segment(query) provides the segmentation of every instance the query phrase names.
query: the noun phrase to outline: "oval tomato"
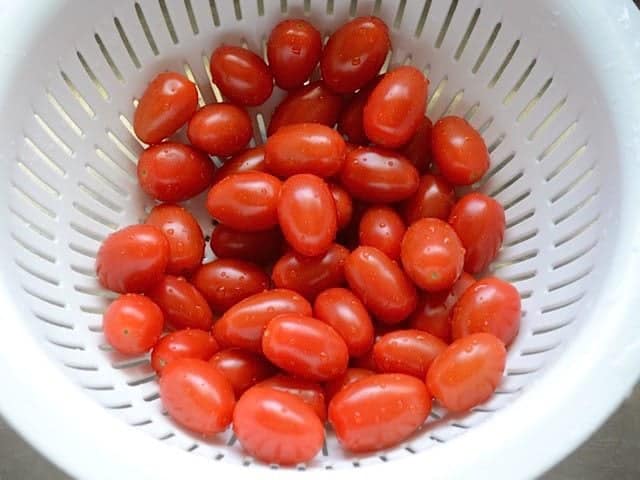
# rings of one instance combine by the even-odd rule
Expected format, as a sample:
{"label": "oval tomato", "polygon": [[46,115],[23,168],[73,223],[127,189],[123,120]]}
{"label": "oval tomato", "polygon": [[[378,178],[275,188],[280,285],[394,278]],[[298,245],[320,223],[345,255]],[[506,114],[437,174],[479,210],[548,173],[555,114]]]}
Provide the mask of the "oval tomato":
{"label": "oval tomato", "polygon": [[283,240],[282,235],[279,229],[275,228],[258,232],[246,232],[238,231],[224,225],[220,224],[213,231],[211,238],[210,245],[213,252],[218,258],[231,258],[253,262],[261,264],[275,260],[282,253]]}
{"label": "oval tomato", "polygon": [[409,141],[401,150],[402,154],[417,168],[420,173],[426,173],[431,165],[432,154],[431,149],[432,138],[431,140],[433,124],[430,119],[425,115],[420,122],[415,132]]}
{"label": "oval tomato", "polygon": [[212,356],[208,356],[209,361],[218,371],[224,375],[231,385],[234,391],[236,398],[238,398],[248,389],[259,382],[272,376],[275,372],[275,368],[263,357],[255,353],[237,348],[232,348],[217,352]]}
{"label": "oval tomato", "polygon": [[421,176],[418,188],[415,193],[404,201],[401,210],[405,220],[409,224],[413,223],[422,218],[437,218],[447,221],[451,211],[456,201],[456,196],[453,187],[442,177],[430,174]]}
{"label": "oval tomato", "polygon": [[388,256],[393,260],[398,260],[400,257],[400,249],[403,236],[405,232],[405,225],[398,213],[394,209],[384,206],[368,208],[362,217],[359,227],[359,237],[360,245],[376,247]]}
{"label": "oval tomato", "polygon": [[364,368],[348,368],[344,374],[336,378],[325,383],[325,394],[328,401],[329,401],[340,391],[347,386],[369,376],[374,375],[374,371]]}
{"label": "oval tomato", "polygon": [[151,365],[157,374],[161,375],[167,365],[180,358],[194,358],[204,360],[208,360],[219,350],[219,346],[210,333],[202,330],[194,329],[186,329],[172,332],[164,336],[155,345],[151,354]]}
{"label": "oval tomato", "polygon": [[329,187],[335,203],[337,218],[337,226],[338,230],[342,229],[350,223],[353,213],[353,204],[350,195],[341,187],[335,184],[330,184]]}
{"label": "oval tomato", "polygon": [[129,355],[138,355],[149,351],[158,340],[162,332],[164,320],[160,308],[147,297],[136,294],[126,294],[119,297],[108,306],[103,315],[103,329],[106,340],[118,352]]}
{"label": "oval tomato", "polygon": [[364,108],[371,92],[383,76],[379,76],[367,85],[362,88],[350,99],[341,112],[338,122],[338,130],[346,137],[348,141],[356,144],[365,145],[369,143],[369,140],[364,132],[363,119]]}
{"label": "oval tomato", "polygon": [[251,120],[246,110],[231,104],[222,103],[207,105],[198,110],[191,119],[188,126],[187,135],[192,145],[200,150],[213,155],[225,157],[237,153],[247,146],[253,135],[253,129]]}
{"label": "oval tomato", "polygon": [[167,275],[146,294],[155,302],[163,312],[166,323],[171,327],[177,329],[184,329],[189,328],[207,330],[212,327],[213,315],[206,300],[196,287],[181,277]]}
{"label": "oval tomato", "polygon": [[288,393],[297,397],[312,408],[322,422],[326,420],[327,415],[325,397],[324,391],[318,383],[308,380],[287,376],[282,374],[278,374],[259,383],[259,386],[276,390]]}
{"label": "oval tomato", "polygon": [[381,337],[376,343],[373,349],[373,355],[378,371],[388,373],[403,373],[424,379],[431,364],[436,357],[447,348],[447,344],[439,338],[426,332],[418,330],[397,330]]}
{"label": "oval tomato", "polygon": [[265,172],[266,168],[264,162],[264,146],[257,146],[259,147],[249,148],[229,159],[225,161],[223,165],[215,172],[212,183],[215,184],[227,177],[235,173],[249,172],[250,171]]}

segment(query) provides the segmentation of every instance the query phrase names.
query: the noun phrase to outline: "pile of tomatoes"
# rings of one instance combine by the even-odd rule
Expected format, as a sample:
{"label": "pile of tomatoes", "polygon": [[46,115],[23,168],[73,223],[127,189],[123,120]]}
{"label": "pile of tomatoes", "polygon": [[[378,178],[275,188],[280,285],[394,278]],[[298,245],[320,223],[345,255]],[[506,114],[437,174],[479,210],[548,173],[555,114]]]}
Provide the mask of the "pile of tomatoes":
{"label": "pile of tomatoes", "polygon": [[[360,452],[389,448],[403,441],[424,424],[434,399],[451,412],[464,412],[488,399],[502,379],[507,347],[518,333],[521,309],[519,293],[510,283],[491,277],[476,280],[495,258],[503,240],[505,219],[501,204],[481,193],[456,194],[454,187],[474,185],[489,170],[489,156],[482,136],[460,117],[445,117],[433,124],[425,115],[428,81],[418,69],[404,65],[379,76],[391,45],[387,26],[376,17],[359,17],[339,28],[323,48],[320,33],[305,20],[285,20],[274,28],[267,44],[268,65],[252,51],[234,46],[220,46],[211,54],[211,77],[228,102],[198,107],[197,87],[179,73],[161,73],[148,85],[135,112],[134,131],[149,146],[140,156],[137,172],[141,188],[158,202],[144,224],[129,226],[108,236],[97,254],[97,274],[102,286],[122,294],[104,312],[104,335],[115,351],[135,355],[151,351],[151,364],[159,376],[160,396],[169,415],[181,426],[203,435],[214,435],[232,425],[238,440],[249,454],[266,462],[288,465],[311,460],[322,447],[326,420],[345,449]],[[254,131],[246,107],[260,105],[271,96],[274,83],[289,93],[273,113],[265,146],[246,149]],[[202,229],[190,212],[178,204],[208,189],[206,208],[217,224],[209,244],[217,260],[202,264],[205,242]],[[190,145],[169,140],[185,124]],[[318,63],[322,79],[308,83]],[[225,159],[217,171],[209,155]]]}

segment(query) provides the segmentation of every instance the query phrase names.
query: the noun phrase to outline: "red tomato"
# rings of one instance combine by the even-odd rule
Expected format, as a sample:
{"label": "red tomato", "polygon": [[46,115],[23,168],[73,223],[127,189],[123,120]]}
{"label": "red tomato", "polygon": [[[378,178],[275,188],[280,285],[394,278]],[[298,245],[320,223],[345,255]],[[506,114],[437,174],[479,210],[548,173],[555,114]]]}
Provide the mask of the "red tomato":
{"label": "red tomato", "polygon": [[178,143],[167,142],[149,147],[141,154],[137,167],[137,173],[139,184],[144,192],[156,199],[165,202],[180,202],[196,196],[212,184],[215,166],[208,156],[189,146]]}
{"label": "red tomato", "polygon": [[213,321],[213,314],[204,296],[190,283],[184,278],[167,275],[146,294],[162,309],[166,323],[174,329],[184,329],[189,328],[205,330],[210,329]]}
{"label": "red tomato", "polygon": [[315,457],[321,449],[324,441],[324,428],[317,416],[309,406],[293,395],[275,390],[257,386],[248,390],[237,403],[233,416],[233,426],[235,434],[241,444],[250,455],[268,464],[291,465],[309,461]]}
{"label": "red tomato", "polygon": [[373,345],[374,333],[373,323],[366,309],[360,300],[349,290],[342,288],[331,288],[318,295],[314,304],[314,316],[334,328],[338,334],[342,337],[346,344],[350,355],[355,357],[363,355],[369,351]]}
{"label": "red tomato", "polygon": [[405,232],[405,226],[399,214],[393,208],[382,206],[368,208],[360,221],[359,232],[359,240],[361,245],[376,247],[388,256],[393,260],[398,260],[400,257],[400,248],[403,236]]}
{"label": "red tomato", "polygon": [[329,381],[325,383],[325,392],[327,400],[330,401],[341,390],[349,385],[374,374],[372,370],[361,368],[348,368],[346,372],[341,376]]}
{"label": "red tomato", "polygon": [[262,172],[250,171],[241,173],[236,173],[223,179],[212,187],[208,194],[206,205],[209,214],[221,223],[237,230],[249,232],[265,230],[275,227],[278,223],[277,208],[278,199],[280,195],[281,183],[277,178]]}
{"label": "red tomato", "polygon": [[434,162],[443,176],[454,185],[470,185],[481,179],[489,168],[489,154],[483,138],[465,119],[453,116],[448,116],[437,121],[432,130],[432,153]]}
{"label": "red tomato", "polygon": [[503,241],[505,229],[505,216],[503,207],[494,199],[478,192],[465,195],[454,206],[449,218],[449,222],[457,234],[466,250],[464,269],[470,273],[479,273],[486,269],[496,257]]}
{"label": "red tomato", "polygon": [[381,337],[376,343],[373,349],[373,355],[378,371],[388,373],[403,373],[424,379],[431,364],[437,355],[447,348],[447,344],[439,338],[428,333],[418,330],[397,330]]}
{"label": "red tomato", "polygon": [[343,186],[352,196],[364,201],[376,203],[392,203],[408,198],[417,190],[419,182],[419,176],[415,167],[401,155],[395,152],[372,147],[360,147],[348,153],[346,157],[340,178]]}
{"label": "red tomato", "polygon": [[320,420],[324,423],[326,419],[327,414],[324,390],[318,383],[312,381],[279,374],[261,382],[258,386],[268,388],[288,393],[297,397],[312,408]]}
{"label": "red tomato", "polygon": [[358,17],[346,23],[332,34],[326,45],[321,58],[320,65],[323,79],[330,88],[339,93],[351,93],[363,87],[377,75],[383,65],[390,48],[391,44],[387,27],[383,21],[375,17]]}
{"label": "red tomato", "polygon": [[153,207],[145,223],[157,227],[162,230],[169,243],[169,260],[166,269],[169,274],[183,275],[191,272],[201,264],[204,253],[205,244],[202,231],[197,221],[189,211],[178,205],[164,204]]}
{"label": "red tomato", "polygon": [[337,224],[338,230],[342,229],[350,223],[353,212],[353,206],[351,198],[347,192],[341,187],[335,184],[330,184],[329,187],[335,203],[337,218]]}
{"label": "red tomato", "polygon": [[147,87],[140,100],[134,114],[133,127],[138,138],[148,144],[156,144],[174,133],[191,118],[197,109],[198,99],[196,86],[184,76],[174,72],[165,72],[157,75]]}
{"label": "red tomato", "polygon": [[308,22],[301,19],[292,19],[282,21],[272,30],[267,43],[267,56],[270,69],[278,86],[283,89],[288,90],[302,86],[309,77],[320,59],[322,48],[322,39],[319,31]]}
{"label": "red tomato", "polygon": [[352,291],[359,297],[370,312],[380,321],[387,324],[393,324],[398,323],[407,318],[415,309],[417,302],[417,294],[413,285],[399,266],[381,251],[373,247],[361,246],[352,252],[346,260],[344,270],[347,281]]}
{"label": "red tomato", "polygon": [[465,251],[459,238],[451,226],[442,220],[435,218],[424,218],[412,224],[407,230],[403,238],[401,248],[401,258],[404,269],[408,276],[421,288],[428,291],[441,291],[451,289],[463,270]]}
{"label": "red tomato", "polygon": [[420,178],[419,186],[415,193],[403,202],[401,210],[405,220],[408,224],[413,223],[422,218],[438,218],[447,221],[449,217],[451,210],[456,201],[456,196],[453,187],[442,177],[430,174],[426,174]]}
{"label": "red tomato", "polygon": [[262,342],[262,347],[264,354],[272,363],[295,376],[315,381],[325,381],[336,377],[345,372],[348,365],[349,356],[347,346],[343,339],[331,326],[317,319],[297,314],[281,314],[270,321],[263,335]]}
{"label": "red tomato", "polygon": [[424,116],[410,141],[401,149],[402,154],[417,168],[420,173],[427,172],[431,164],[432,153],[431,152],[431,139],[433,126],[431,120],[426,116]]}
{"label": "red tomato", "polygon": [[253,171],[263,172],[267,170],[264,163],[264,147],[262,146],[247,149],[228,160],[215,172],[212,183],[215,184],[227,177],[235,173],[239,173]]}
{"label": "red tomato", "polygon": [[208,360],[219,350],[219,346],[210,333],[202,330],[192,329],[185,329],[172,332],[161,338],[155,345],[151,354],[151,365],[157,374],[161,375],[167,365],[179,358],[194,358],[204,360]]}
{"label": "red tomato", "polygon": [[162,279],[169,261],[169,243],[160,229],[151,225],[131,225],[109,235],[103,242],[98,251],[96,258],[96,271],[100,284],[110,290],[121,293],[141,293],[151,288]]}
{"label": "red tomato", "polygon": [[455,341],[433,361],[427,375],[426,380],[429,390],[443,407],[454,413],[467,411],[489,399],[501,381],[506,362],[506,351],[503,342],[489,333],[475,333]]}
{"label": "red tomato", "polygon": [[316,257],[307,257],[292,251],[287,253],[279,259],[273,267],[272,280],[275,286],[279,288],[286,288],[298,292],[305,297],[312,300],[321,292],[329,288],[340,286],[344,284],[344,265],[349,252],[346,248],[338,244],[333,244],[324,255]]}
{"label": "red tomato", "polygon": [[147,297],[136,294],[126,294],[119,297],[108,306],[103,315],[103,329],[106,340],[118,352],[129,355],[138,355],[149,351],[157,341],[162,333],[164,320],[160,308]]}
{"label": "red tomato", "polygon": [[314,175],[306,174],[300,174],[290,177],[283,183],[278,201],[277,212],[280,226],[285,239],[294,250],[306,256],[318,256],[327,252],[334,242],[337,230],[337,215],[334,201],[328,186],[322,179]]}
{"label": "red tomato", "polygon": [[335,395],[329,404],[329,420],[341,445],[346,449],[353,452],[367,452],[392,447],[406,439],[424,423],[431,409],[431,397],[423,381],[404,374],[375,374],[367,377],[347,386]]}
{"label": "red tomato", "polygon": [[263,352],[261,344],[263,333],[267,325],[275,316],[286,313],[294,313],[309,317],[312,313],[312,308],[308,301],[294,291],[283,289],[276,289],[256,294],[243,300],[227,310],[221,318],[214,324],[213,334],[222,347],[237,347],[259,353]]}
{"label": "red tomato", "polygon": [[225,376],[230,383],[234,391],[235,397],[238,398],[248,389],[259,382],[272,376],[275,372],[275,368],[263,357],[255,353],[237,348],[233,348],[220,351],[211,357],[209,361],[217,370]]}
{"label": "red tomato", "polygon": [[246,110],[231,104],[223,103],[207,105],[198,110],[189,122],[187,134],[192,145],[200,150],[213,155],[225,157],[235,154],[244,149],[254,135],[251,120]]}
{"label": "red tomato", "polygon": [[363,116],[364,108],[371,92],[383,76],[375,78],[372,82],[360,89],[349,101],[345,106],[340,115],[338,122],[338,130],[351,142],[355,144],[365,145],[370,142],[364,131],[363,122]]}
{"label": "red tomato", "polygon": [[214,254],[219,258],[233,258],[258,263],[266,263],[274,260],[282,253],[283,239],[280,230],[276,228],[257,232],[244,232],[231,229],[231,228],[221,224],[214,229],[211,238],[210,246]]}
{"label": "red tomato", "polygon": [[429,82],[421,71],[411,66],[401,66],[385,75],[372,91],[365,106],[363,113],[363,125],[366,136],[376,144],[389,148],[396,148],[406,144],[411,140],[424,118]]}
{"label": "red tomato", "polygon": [[451,314],[454,306],[466,289],[475,283],[475,279],[470,275],[463,271],[462,274],[453,286],[451,290],[447,292],[423,292],[417,308],[410,318],[409,323],[410,328],[425,331],[439,338],[448,343],[451,343]]}
{"label": "red tomato", "polygon": [[233,391],[228,381],[214,366],[203,360],[191,358],[181,358],[173,361],[165,368],[159,381],[161,402],[171,417],[178,423],[187,428],[202,435],[207,436],[224,431],[228,426],[232,419],[235,403]]}
{"label": "red tomato", "polygon": [[232,102],[240,105],[249,106],[261,105],[270,97],[273,87],[273,77],[267,66],[259,56],[249,50],[239,47],[223,45],[213,51],[210,62],[210,69],[213,82],[218,86],[222,94]]}
{"label": "red tomato", "polygon": [[321,81],[316,81],[291,92],[287,96],[275,109],[272,116],[266,133],[271,136],[284,126],[303,123],[316,123],[332,127],[336,124],[343,105],[342,96],[333,92]]}
{"label": "red tomato", "polygon": [[477,282],[467,289],[454,306],[452,318],[452,332],[454,340],[464,337],[473,333],[484,332],[493,334],[508,346],[516,336],[519,329],[521,314],[521,301],[519,293],[513,285],[503,280],[493,277],[488,277]]}
{"label": "red tomato", "polygon": [[325,177],[333,176],[341,169],[346,153],[346,144],[338,132],[324,125],[313,123],[302,123],[298,124],[283,126],[267,140],[265,147],[265,162],[268,171],[275,175],[282,177],[305,173]]}

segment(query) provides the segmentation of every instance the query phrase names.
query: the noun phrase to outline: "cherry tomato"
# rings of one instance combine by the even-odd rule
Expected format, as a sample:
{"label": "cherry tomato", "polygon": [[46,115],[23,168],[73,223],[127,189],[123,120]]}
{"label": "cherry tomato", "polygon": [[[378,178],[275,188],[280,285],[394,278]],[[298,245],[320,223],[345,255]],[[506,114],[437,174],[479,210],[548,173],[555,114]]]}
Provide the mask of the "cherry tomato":
{"label": "cherry tomato", "polygon": [[341,112],[338,122],[338,130],[351,142],[355,144],[365,145],[370,142],[364,131],[363,122],[363,117],[364,109],[370,94],[381,78],[383,76],[379,76],[367,85],[362,88],[350,99]]}
{"label": "cherry tomato", "polygon": [[191,118],[197,109],[198,99],[196,86],[184,76],[174,72],[165,72],[157,75],[147,87],[140,100],[134,114],[133,127],[138,138],[148,144],[156,144],[174,133]]}
{"label": "cherry tomato", "polygon": [[346,260],[344,270],[346,279],[352,291],[359,297],[370,312],[380,321],[386,324],[393,324],[401,322],[409,316],[415,308],[417,303],[417,296],[415,288],[403,271],[397,264],[381,251],[374,247],[362,246],[352,252]]}
{"label": "cherry tomato", "polygon": [[287,253],[280,258],[273,267],[272,280],[275,286],[279,288],[286,288],[298,292],[305,297],[312,300],[320,293],[329,288],[338,287],[344,284],[344,265],[349,252],[346,248],[338,244],[333,244],[324,255],[316,257],[307,257],[292,251]]}
{"label": "cherry tomato", "polygon": [[257,106],[265,102],[271,95],[273,88],[273,77],[267,66],[259,56],[249,50],[234,46],[222,45],[213,52],[210,61],[210,69],[213,82],[217,85],[223,95],[236,104],[247,106]]}
{"label": "cherry tomato", "polygon": [[277,178],[262,172],[250,171],[241,173],[236,173],[223,179],[212,187],[208,194],[206,205],[208,211],[213,218],[234,229],[247,232],[266,230],[274,227],[278,224],[277,207],[278,199],[280,195],[281,183]]}
{"label": "cherry tomato", "polygon": [[403,373],[424,379],[434,358],[447,348],[447,344],[439,338],[426,332],[418,330],[398,330],[382,336],[376,343],[373,349],[373,355],[378,371],[388,373]]}
{"label": "cherry tomato", "polygon": [[327,413],[324,390],[318,383],[300,378],[296,378],[280,374],[261,382],[259,386],[268,388],[288,393],[297,397],[312,408],[320,420],[324,423],[326,419]]}
{"label": "cherry tomato", "polygon": [[335,203],[337,218],[337,226],[338,230],[342,229],[350,223],[353,213],[353,204],[350,195],[341,187],[335,184],[330,184],[329,187]]}
{"label": "cherry tomato", "polygon": [[328,401],[330,402],[333,397],[340,391],[347,386],[369,376],[374,375],[374,371],[363,368],[348,368],[344,374],[336,378],[325,383],[325,394]]}
{"label": "cherry tomato", "polygon": [[161,338],[155,345],[151,354],[151,365],[157,374],[161,375],[167,365],[179,358],[195,358],[203,360],[208,360],[219,350],[219,346],[210,333],[202,330],[194,329],[186,329],[172,332]]}
{"label": "cherry tomato", "polygon": [[478,192],[465,195],[455,204],[449,218],[449,222],[458,235],[466,251],[464,269],[470,273],[479,273],[486,269],[496,257],[503,241],[505,229],[505,216],[503,207],[494,199]]}
{"label": "cherry tomato", "polygon": [[180,275],[188,274],[194,270],[201,264],[205,245],[202,231],[197,221],[189,211],[178,205],[164,204],[153,207],[145,223],[157,227],[162,230],[169,244],[169,259],[166,271],[171,274]]}
{"label": "cherry tomato", "polygon": [[255,353],[237,348],[233,348],[220,351],[211,357],[209,361],[217,370],[225,376],[230,383],[234,391],[235,397],[238,398],[248,389],[254,385],[271,376],[275,373],[275,368],[263,357]]}
{"label": "cherry tomato", "polygon": [[405,221],[409,224],[413,223],[422,218],[438,218],[447,221],[449,217],[451,210],[456,201],[456,196],[453,187],[442,177],[430,174],[426,174],[420,178],[419,185],[415,193],[404,201],[401,208]]}
{"label": "cherry tomato", "polygon": [[431,152],[431,138],[433,125],[430,119],[426,116],[424,116],[413,136],[405,146],[401,150],[402,154],[417,168],[420,173],[427,172],[431,164],[432,153]]}
{"label": "cherry tomato", "polygon": [[315,123],[333,127],[336,123],[342,109],[343,103],[342,96],[333,92],[321,81],[316,81],[291,92],[287,96],[276,108],[271,118],[267,132],[268,136],[274,135],[282,126],[304,123]]}
{"label": "cherry tomato", "polygon": [[214,229],[211,238],[210,246],[214,254],[219,258],[233,258],[257,263],[261,264],[275,260],[282,252],[283,239],[280,230],[275,228],[258,232],[244,232],[231,229],[231,228],[221,224]]}
{"label": "cherry tomato", "polygon": [[334,201],[328,186],[322,179],[314,175],[306,174],[300,174],[290,177],[283,183],[278,201],[277,212],[280,226],[285,239],[294,250],[306,256],[317,256],[326,253],[333,243],[337,230],[337,215]]}
{"label": "cherry tomato", "polygon": [[264,163],[264,147],[262,146],[247,149],[228,160],[215,172],[212,183],[215,184],[219,182],[223,179],[235,173],[239,173],[253,171],[263,172],[267,170]]}
{"label": "cherry tomato", "polygon": [[151,225],[131,225],[109,235],[103,242],[98,251],[96,258],[96,271],[100,284],[110,290],[121,293],[141,293],[147,291],[160,281],[165,272],[169,259],[169,243],[160,229]]}
{"label": "cherry tomato", "polygon": [[178,143],[168,142],[148,147],[141,155],[137,167],[137,174],[139,183],[143,191],[155,199],[165,202],[180,202],[196,196],[211,185],[215,170],[215,166],[208,156],[189,146]]}
{"label": "cherry tomato", "polygon": [[213,155],[225,157],[238,153],[248,144],[254,134],[251,120],[246,110],[231,104],[223,103],[207,105],[198,110],[189,122],[187,134],[192,145],[200,150]]}
{"label": "cherry tomato", "polygon": [[207,301],[197,288],[183,278],[167,275],[146,294],[155,302],[163,312],[166,323],[171,327],[177,329],[184,329],[189,328],[205,330],[210,329],[213,321],[213,315]]}
{"label": "cherry tomato", "polygon": [[313,123],[302,123],[298,124],[283,126],[267,140],[265,147],[265,162],[268,171],[275,175],[282,177],[305,173],[325,177],[333,176],[341,169],[346,153],[346,144],[338,132],[324,125]]}
{"label": "cherry tomato", "polygon": [[467,411],[489,399],[501,381],[506,362],[506,351],[503,342],[491,334],[485,333],[475,333],[455,341],[433,361],[427,375],[426,380],[429,390],[443,407],[454,413]]}
{"label": "cherry tomato", "polygon": [[126,294],[119,297],[108,306],[103,315],[103,329],[106,340],[118,352],[129,355],[137,355],[149,351],[157,341],[162,333],[164,320],[161,310],[156,304],[146,297],[138,294]]}
{"label": "cherry tomato", "polygon": [[289,313],[279,315],[270,321],[263,335],[262,342],[262,347],[264,354],[272,363],[295,376],[315,381],[325,381],[336,377],[345,372],[348,365],[349,356],[347,346],[341,336],[329,325],[319,320],[302,315]]}
{"label": "cherry tomato", "polygon": [[417,190],[419,182],[419,176],[415,167],[401,155],[395,152],[373,147],[360,147],[347,154],[340,177],[343,187],[354,197],[368,202],[381,203],[392,203],[408,198]]}
{"label": "cherry tomato", "polygon": [[513,341],[519,329],[521,314],[521,300],[517,289],[511,284],[495,277],[488,277],[477,282],[467,289],[454,306],[452,318],[452,331],[454,340],[464,337],[473,333],[484,332],[491,333],[508,345]]}
{"label": "cherry tomato", "polygon": [[331,288],[318,295],[314,304],[314,316],[334,328],[338,334],[342,337],[346,344],[350,355],[355,357],[363,355],[369,351],[373,345],[374,333],[373,323],[366,309],[360,300],[349,290],[342,288]]}
{"label": "cherry tomato", "polygon": [[329,420],[341,445],[346,449],[353,452],[365,452],[392,447],[406,439],[424,423],[431,409],[431,397],[423,381],[411,376],[402,374],[375,374],[367,377],[345,387],[334,396],[329,405]]}
{"label": "cherry tomato", "polygon": [[450,289],[459,277],[463,269],[465,251],[459,238],[451,226],[442,220],[435,218],[424,218],[412,224],[407,230],[402,240],[401,251],[401,260],[405,271],[418,287],[428,291],[440,291]]}
{"label": "cherry tomato", "polygon": [[243,300],[227,310],[221,318],[214,324],[213,331],[214,336],[222,347],[237,347],[258,353],[262,353],[262,336],[267,325],[275,316],[286,313],[294,313],[309,317],[312,313],[312,308],[308,301],[294,291],[283,289],[276,289],[256,294]]}
{"label": "cherry tomato", "polygon": [[376,144],[389,148],[396,148],[406,144],[411,140],[424,118],[429,82],[421,71],[411,66],[401,66],[385,75],[375,87],[369,96],[363,112],[363,125],[366,136]]}
{"label": "cherry tomato", "polygon": [[315,457],[321,449],[324,441],[324,427],[313,410],[298,398],[288,393],[257,386],[248,390],[238,401],[233,416],[233,426],[235,434],[243,448],[252,456],[264,462],[282,465],[293,465],[309,461]]}
{"label": "cherry tomato", "polygon": [[235,404],[235,400],[232,388],[228,381],[214,366],[203,360],[192,358],[180,358],[171,362],[164,370],[159,382],[161,402],[171,417],[178,423],[187,428],[202,435],[208,436],[224,431],[231,422]]}
{"label": "cherry tomato", "polygon": [[320,59],[322,48],[322,39],[319,31],[308,22],[301,19],[292,19],[282,21],[272,30],[267,43],[267,56],[270,69],[278,86],[283,89],[288,90],[302,86],[309,77]]}
{"label": "cherry tomato", "polygon": [[360,220],[359,233],[359,240],[361,245],[376,247],[388,256],[393,260],[398,260],[400,257],[400,248],[403,236],[405,232],[405,225],[398,213],[394,209],[384,206],[368,208]]}
{"label": "cherry tomato", "polygon": [[463,118],[452,116],[447,116],[437,121],[432,130],[432,153],[434,162],[443,176],[454,185],[470,185],[481,179],[489,168],[489,154],[485,142],[479,133]]}
{"label": "cherry tomato", "polygon": [[323,79],[330,88],[339,93],[351,93],[363,87],[377,75],[383,65],[390,48],[391,44],[387,27],[383,21],[375,17],[358,17],[346,23],[332,34],[326,45],[321,58],[320,65]]}

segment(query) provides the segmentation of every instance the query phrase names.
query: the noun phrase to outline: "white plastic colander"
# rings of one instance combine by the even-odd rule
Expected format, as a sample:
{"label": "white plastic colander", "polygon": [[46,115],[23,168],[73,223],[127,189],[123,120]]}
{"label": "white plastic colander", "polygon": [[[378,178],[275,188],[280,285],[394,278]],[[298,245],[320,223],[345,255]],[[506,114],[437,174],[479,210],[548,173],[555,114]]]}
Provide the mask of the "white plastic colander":
{"label": "white plastic colander", "polygon": [[[447,113],[462,115],[481,131],[491,152],[492,168],[480,188],[504,204],[508,224],[503,250],[491,270],[516,285],[524,299],[521,333],[510,349],[504,380],[493,398],[469,414],[452,417],[437,408],[421,432],[397,448],[361,456],[345,454],[329,431],[325,449],[303,469],[307,478],[363,478],[375,473],[392,477],[467,478],[522,478],[542,472],[582,442],[628,394],[640,372],[640,221],[640,17],[630,1],[562,0],[239,0],[0,1],[0,303],[0,413],[37,448],[66,471],[81,478],[285,478],[302,473],[257,463],[243,453],[230,431],[210,441],[188,433],[163,414],[155,378],[147,360],[124,358],[109,350],[101,333],[101,313],[112,296],[99,287],[94,274],[94,257],[102,239],[117,228],[142,220],[152,203],[137,186],[134,166],[143,147],[130,132],[135,100],[155,73],[167,69],[183,71],[198,83],[203,102],[221,100],[208,75],[208,55],[222,41],[264,52],[265,38],[276,23],[287,16],[306,17],[327,35],[352,16],[376,14],[390,24],[393,44],[392,66],[408,62],[424,70],[432,84],[427,111],[433,120]],[[283,92],[277,91],[266,105],[253,111],[257,144],[264,140],[264,125]],[[208,234],[212,227],[199,199],[191,202]]]}

